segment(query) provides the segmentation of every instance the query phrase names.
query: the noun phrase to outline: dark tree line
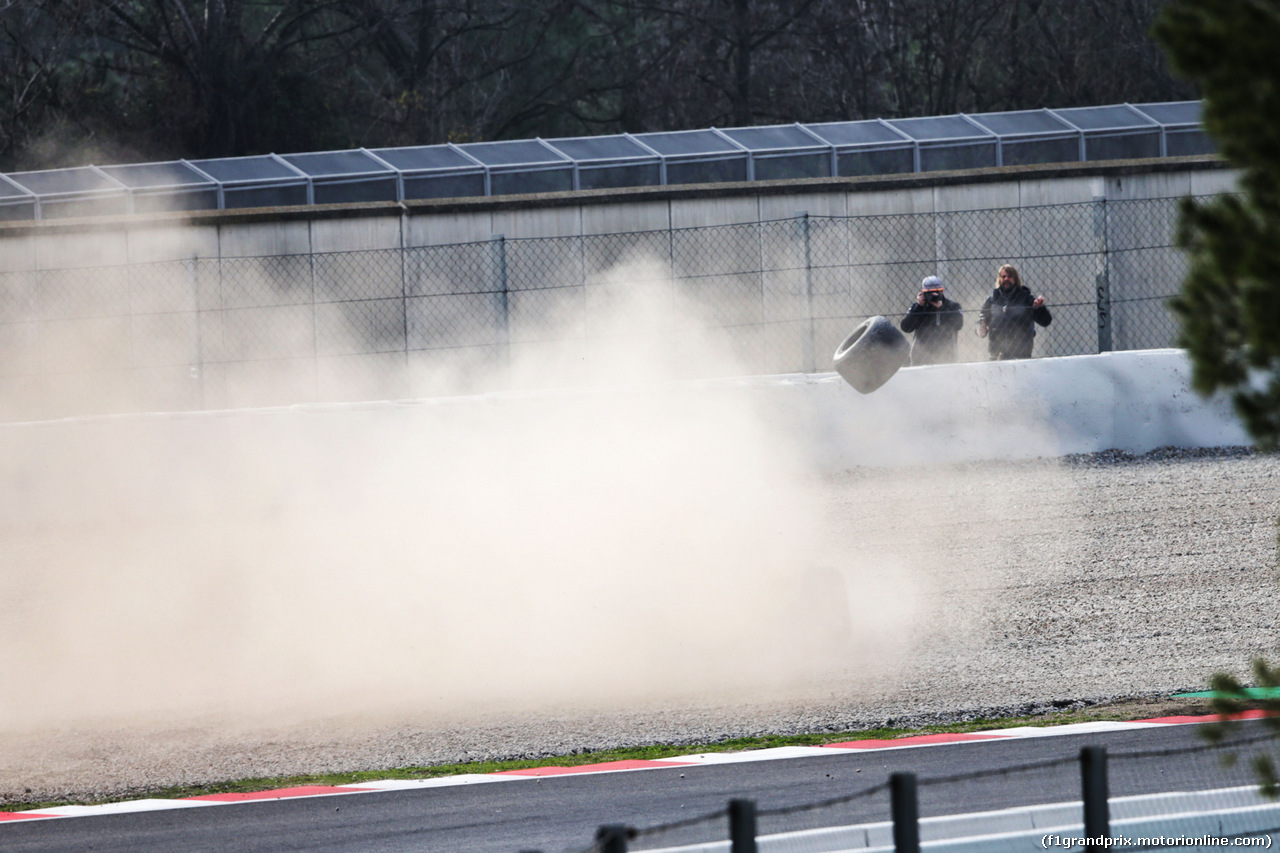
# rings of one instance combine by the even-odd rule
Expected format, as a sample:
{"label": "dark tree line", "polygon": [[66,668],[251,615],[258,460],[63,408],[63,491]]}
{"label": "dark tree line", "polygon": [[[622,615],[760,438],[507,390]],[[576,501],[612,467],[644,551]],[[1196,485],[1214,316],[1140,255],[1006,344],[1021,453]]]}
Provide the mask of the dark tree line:
{"label": "dark tree line", "polygon": [[1194,98],[1193,89],[1173,77],[1148,30],[1165,0],[0,0],[0,169],[8,171],[70,165],[466,141],[822,121]]}
{"label": "dark tree line", "polygon": [[[1189,272],[1172,307],[1181,320],[1180,342],[1192,360],[1192,384],[1201,394],[1228,393],[1247,431],[1261,451],[1280,452],[1280,284],[1280,127],[1274,119],[1280,111],[1280,56],[1274,47],[1280,39],[1280,2],[1276,0],[1174,0],[1157,19],[1155,33],[1172,58],[1176,70],[1201,86],[1205,103],[1205,123],[1229,164],[1240,170],[1239,193],[1206,200],[1183,199],[1177,240],[1188,253]],[[1240,679],[1222,672],[1212,676],[1213,708],[1221,717],[1257,707],[1270,713],[1264,720],[1274,736],[1280,734],[1280,665],[1261,657],[1253,660],[1251,686],[1263,689],[1262,697],[1248,691]],[[1280,797],[1280,766],[1274,754],[1264,753],[1255,756],[1253,764],[1263,795]],[[1239,723],[1207,725],[1206,734],[1221,743]]]}

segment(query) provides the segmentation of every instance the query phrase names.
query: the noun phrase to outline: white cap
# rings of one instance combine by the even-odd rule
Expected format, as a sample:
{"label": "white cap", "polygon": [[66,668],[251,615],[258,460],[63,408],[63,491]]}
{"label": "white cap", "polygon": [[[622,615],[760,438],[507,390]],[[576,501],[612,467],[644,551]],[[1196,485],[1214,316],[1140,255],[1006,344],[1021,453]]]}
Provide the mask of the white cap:
{"label": "white cap", "polygon": [[943,280],[939,277],[935,275],[931,275],[924,278],[921,285],[921,290],[944,290],[945,286]]}

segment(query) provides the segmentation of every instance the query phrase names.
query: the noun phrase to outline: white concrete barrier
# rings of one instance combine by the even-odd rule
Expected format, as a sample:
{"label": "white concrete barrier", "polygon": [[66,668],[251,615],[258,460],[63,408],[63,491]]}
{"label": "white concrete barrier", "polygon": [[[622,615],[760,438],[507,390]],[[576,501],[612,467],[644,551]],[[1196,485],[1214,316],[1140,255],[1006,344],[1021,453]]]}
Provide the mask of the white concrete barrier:
{"label": "white concrete barrier", "polygon": [[861,395],[834,373],[739,380],[755,389],[765,410],[786,421],[820,469],[830,471],[859,466],[886,466],[1050,457],[1115,449],[1140,454],[1163,446],[1210,447],[1247,445],[1251,443],[1226,397],[1203,398],[1190,388],[1190,363],[1183,350],[1165,349],[1004,362],[973,363],[905,368],[873,394]]}
{"label": "white concrete barrier", "polygon": [[[613,387],[514,392],[381,403],[322,404],[260,409],[107,416],[7,425],[11,442],[34,440],[37,434],[67,432],[84,435],[83,427],[97,422],[99,441],[111,446],[115,434],[149,434],[196,449],[238,440],[287,447],[322,436],[374,434],[398,425],[423,436],[448,433],[474,421],[574,425],[590,431],[591,416],[616,411],[620,402],[642,412],[647,397],[665,414],[652,420],[667,432],[667,444],[686,434],[705,444],[707,430],[733,431],[753,431],[757,441],[744,443],[742,452],[757,453],[760,440],[775,440],[810,469],[828,473],[864,466],[896,466],[1046,458],[1116,449],[1137,454],[1166,446],[1198,448],[1249,445],[1250,440],[1225,396],[1204,399],[1190,388],[1190,363],[1183,350],[1165,349],[1004,362],[986,362],[904,368],[876,392],[861,395],[835,373],[745,377]],[[643,435],[644,423],[633,423],[631,434]],[[671,427],[682,418],[691,426]]]}
{"label": "white concrete barrier", "polygon": [[[478,406],[515,415],[558,409],[591,409],[619,396],[669,394],[695,403],[678,410],[690,417],[715,417],[719,429],[731,428],[731,419],[757,413],[772,435],[811,468],[828,473],[864,466],[886,467],[1042,458],[1115,450],[1139,454],[1163,447],[1207,448],[1248,445],[1252,443],[1225,395],[1203,398],[1190,387],[1191,364],[1184,350],[1160,349],[1002,362],[983,362],[904,368],[873,394],[860,394],[836,373],[742,377],[623,387],[516,392],[424,400],[397,407],[411,418],[429,418],[442,407],[453,414]],[[346,411],[363,418],[378,404],[295,407],[296,412],[339,414]]]}

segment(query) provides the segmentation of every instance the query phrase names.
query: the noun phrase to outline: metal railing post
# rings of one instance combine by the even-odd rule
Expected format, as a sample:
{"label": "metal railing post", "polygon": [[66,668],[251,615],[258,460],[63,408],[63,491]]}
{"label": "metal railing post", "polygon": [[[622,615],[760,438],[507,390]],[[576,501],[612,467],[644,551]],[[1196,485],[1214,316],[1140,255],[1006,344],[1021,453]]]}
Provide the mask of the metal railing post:
{"label": "metal railing post", "polygon": [[728,805],[728,810],[731,846],[730,853],[757,853],[756,832],[756,809],[754,801],[743,799],[732,799]]}
{"label": "metal railing post", "polygon": [[494,287],[498,302],[499,323],[498,342],[503,347],[508,364],[510,363],[510,330],[508,274],[505,241],[504,234],[493,234],[490,241],[494,275]]}
{"label": "metal railing post", "polygon": [[[404,374],[403,389],[406,396],[412,396],[412,371],[410,317],[410,305],[411,287],[409,279],[410,275],[410,258],[405,232],[407,214],[402,212],[399,219],[398,255],[401,291],[400,296],[401,328],[404,339]],[[398,173],[398,180],[403,184],[403,175]],[[403,188],[401,187],[401,197],[403,197]]]}
{"label": "metal railing post", "polygon": [[620,824],[607,824],[599,827],[596,834],[596,849],[601,853],[626,853],[627,847],[626,841],[627,837],[627,826]]}
{"label": "metal railing post", "polygon": [[1106,751],[1104,747],[1089,746],[1082,748],[1080,756],[1082,784],[1084,835],[1087,839],[1101,840],[1109,837],[1108,786],[1106,764]]}
{"label": "metal railing post", "polygon": [[810,218],[807,211],[802,211],[797,214],[803,247],[803,255],[806,299],[807,326],[807,334],[802,346],[804,368],[804,372],[815,372],[817,368],[816,361],[816,340],[811,245],[811,235]]}
{"label": "metal railing post", "polygon": [[200,408],[205,408],[205,379],[204,350],[202,334],[203,313],[201,300],[198,259],[194,257],[183,261],[185,271],[191,295],[194,318],[192,337],[192,357],[189,375],[196,385]]}
{"label": "metal railing post", "polygon": [[1097,343],[1099,353],[1110,352],[1112,348],[1111,303],[1109,281],[1110,259],[1108,210],[1105,197],[1095,199],[1095,231],[1100,239],[1102,258],[1102,270],[1095,276],[1096,294]]}
{"label": "metal railing post", "polygon": [[916,777],[913,773],[900,772],[890,775],[891,814],[893,825],[893,840],[895,853],[920,853],[919,818]]}

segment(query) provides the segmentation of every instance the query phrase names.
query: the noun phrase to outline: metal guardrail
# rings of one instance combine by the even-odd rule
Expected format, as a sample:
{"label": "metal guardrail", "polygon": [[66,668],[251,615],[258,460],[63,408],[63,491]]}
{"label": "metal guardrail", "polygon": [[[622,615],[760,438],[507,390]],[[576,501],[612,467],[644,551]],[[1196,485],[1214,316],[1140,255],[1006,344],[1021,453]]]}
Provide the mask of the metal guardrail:
{"label": "metal guardrail", "polygon": [[531,139],[379,149],[362,149],[70,168],[0,174],[0,221],[137,213],[159,210],[197,210],[462,197],[715,182],[872,175],[1019,165],[1211,154],[1217,149],[1201,123],[1201,101],[1182,101],[908,118],[693,130],[554,139]]}

